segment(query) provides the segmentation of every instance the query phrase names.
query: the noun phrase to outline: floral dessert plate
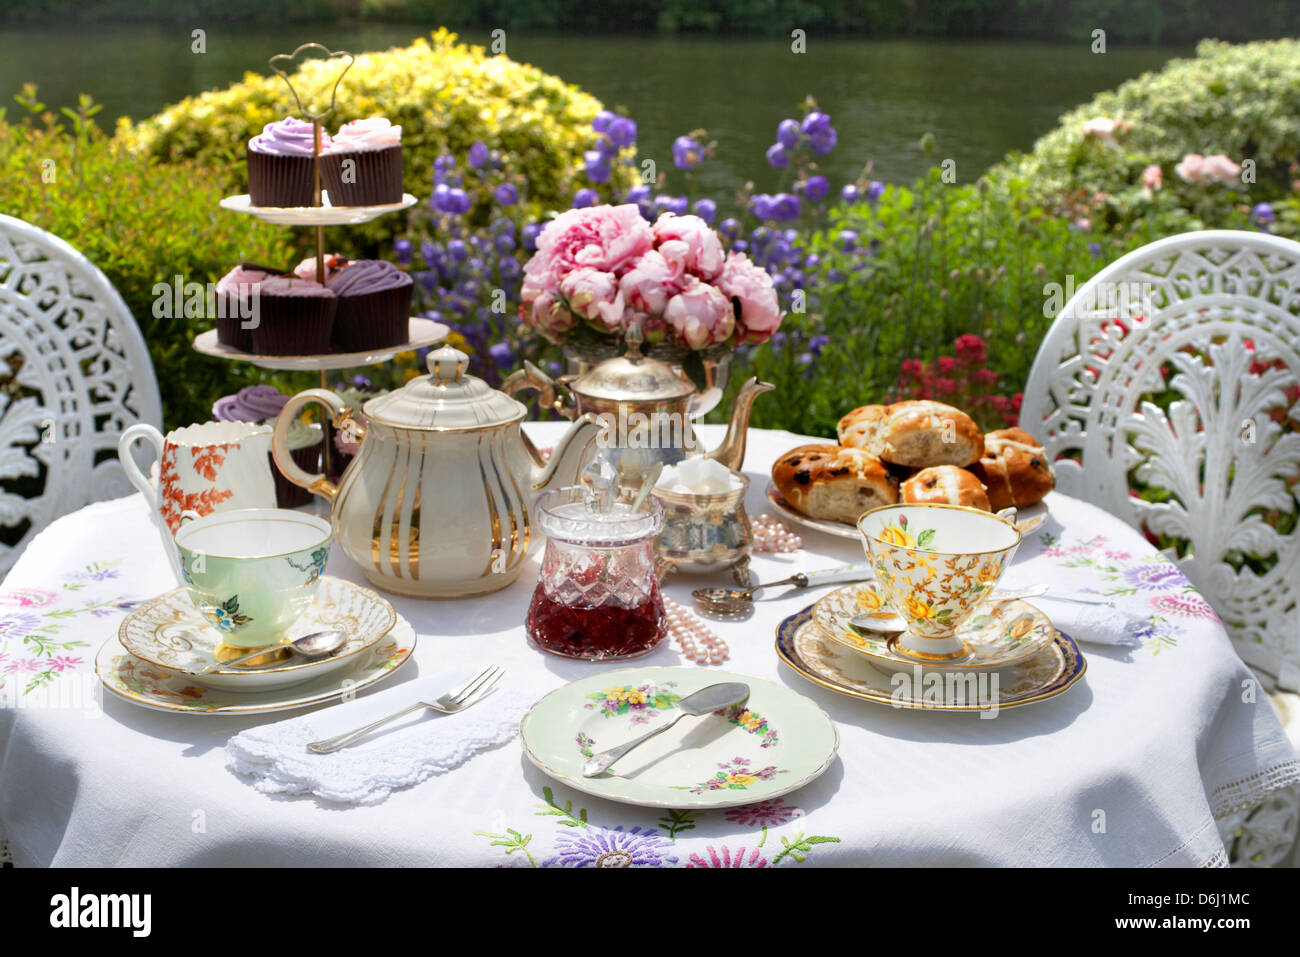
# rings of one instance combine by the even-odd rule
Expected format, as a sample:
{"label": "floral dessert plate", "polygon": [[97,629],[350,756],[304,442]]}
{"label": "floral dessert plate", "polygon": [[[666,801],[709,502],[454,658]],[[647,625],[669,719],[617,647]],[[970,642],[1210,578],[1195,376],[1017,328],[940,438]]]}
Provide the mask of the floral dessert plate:
{"label": "floral dessert plate", "polygon": [[412,194],[404,193],[401,202],[373,206],[343,207],[331,205],[327,190],[322,190],[322,205],[306,207],[268,207],[254,206],[248,193],[224,197],[219,203],[220,208],[254,216],[266,222],[278,225],[320,226],[333,225],[354,225],[367,222],[384,215],[411,207],[418,201]]}
{"label": "floral dessert plate", "polygon": [[875,667],[869,658],[830,639],[813,621],[813,607],[808,607],[784,620],[777,630],[776,651],[781,661],[810,682],[839,693],[896,708],[950,712],[971,711],[988,712],[1031,704],[1059,695],[1076,683],[1086,671],[1086,661],[1071,637],[1057,630],[1053,643],[1032,658],[997,671],[934,670],[914,665],[912,671],[890,673]]}
{"label": "floral dessert plate", "polygon": [[[526,756],[544,773],[583,793],[623,803],[662,808],[725,808],[764,800],[795,791],[827,770],[838,747],[838,733],[828,717],[810,700],[772,682],[748,676],[692,667],[646,667],[602,673],[567,685],[542,698],[521,721],[521,739]],[[701,717],[684,717],[672,728],[635,749],[600,777],[583,778],[582,766],[591,755],[626,742],[671,719],[675,702],[711,683],[741,681],[750,687],[749,700],[742,705]]]}
{"label": "floral dessert plate", "polygon": [[279,653],[285,659],[268,666],[258,659],[201,676],[188,674],[207,666],[222,658],[229,658],[248,650],[223,647],[222,621],[211,621],[198,610],[184,587],[140,605],[121,622],[117,638],[122,647],[144,663],[186,675],[187,681],[225,692],[265,692],[286,688],[349,668],[357,658],[391,632],[398,618],[393,605],[374,591],[341,579],[324,576],[311,608],[297,620],[285,635],[288,640],[324,630],[337,629],[345,633],[346,643],[333,655],[318,661],[306,661],[282,649]]}
{"label": "floral dessert plate", "polygon": [[[861,537],[855,525],[835,521],[814,519],[795,510],[780,494],[773,483],[769,483],[766,490],[768,505],[781,519],[835,536],[860,541]],[[1042,528],[1049,515],[1049,507],[1046,500],[1017,510],[1015,524],[1024,537],[1033,534]]]}
{"label": "floral dessert plate", "polygon": [[[956,636],[971,648],[968,657],[932,663],[926,667],[965,670],[983,670],[1003,668],[1034,656],[1053,643],[1056,633],[1048,615],[1024,600],[989,601],[957,629]],[[826,595],[813,605],[813,621],[828,637],[870,658],[875,667],[889,671],[910,671],[916,661],[901,654],[893,647],[897,634],[865,630],[849,625],[854,616],[895,618],[896,614],[889,600],[873,582],[846,585]]]}
{"label": "floral dessert plate", "polygon": [[348,668],[315,676],[293,687],[243,693],[233,693],[200,685],[187,675],[156,666],[130,655],[116,638],[109,638],[96,655],[96,672],[105,688],[115,695],[137,705],[156,710],[212,715],[257,714],[300,708],[336,699],[371,686],[388,676],[410,658],[417,644],[416,634],[408,621],[399,617],[396,624],[384,638],[361,653],[348,659]]}

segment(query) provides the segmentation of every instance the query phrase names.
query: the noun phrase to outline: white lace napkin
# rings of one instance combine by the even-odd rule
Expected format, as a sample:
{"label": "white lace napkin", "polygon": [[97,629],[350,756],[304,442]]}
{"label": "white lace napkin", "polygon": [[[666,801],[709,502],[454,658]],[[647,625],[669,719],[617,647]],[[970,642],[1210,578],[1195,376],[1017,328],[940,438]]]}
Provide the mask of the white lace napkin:
{"label": "white lace napkin", "polygon": [[328,801],[360,805],[380,804],[394,790],[408,787],[457,768],[478,752],[502,745],[517,734],[520,722],[532,704],[551,689],[507,672],[490,692],[469,709],[450,715],[423,709],[379,729],[349,747],[327,755],[308,751],[307,743],[341,734],[397,711],[420,700],[433,700],[478,673],[445,672],[302,716],[240,732],[226,743],[226,767],[250,780],[255,788],[266,793],[313,794]]}

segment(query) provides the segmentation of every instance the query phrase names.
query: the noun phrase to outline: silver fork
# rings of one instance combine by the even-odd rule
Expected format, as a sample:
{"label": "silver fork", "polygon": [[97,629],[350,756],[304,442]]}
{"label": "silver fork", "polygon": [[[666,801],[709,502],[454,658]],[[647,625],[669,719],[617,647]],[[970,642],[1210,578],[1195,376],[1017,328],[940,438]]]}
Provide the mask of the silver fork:
{"label": "silver fork", "polygon": [[447,714],[451,714],[466,709],[478,701],[500,678],[505,673],[499,666],[491,666],[472,679],[453,689],[431,702],[421,701],[388,716],[344,734],[308,744],[309,750],[322,754],[334,752],[351,744],[378,728],[415,711],[426,708]]}

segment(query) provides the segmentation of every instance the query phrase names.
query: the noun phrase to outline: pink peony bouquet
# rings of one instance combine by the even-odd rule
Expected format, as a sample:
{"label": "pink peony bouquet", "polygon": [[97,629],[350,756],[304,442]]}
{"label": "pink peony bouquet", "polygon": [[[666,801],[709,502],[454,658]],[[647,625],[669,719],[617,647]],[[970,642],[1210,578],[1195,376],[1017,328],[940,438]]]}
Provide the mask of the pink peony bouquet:
{"label": "pink peony bouquet", "polygon": [[583,326],[607,336],[621,336],[636,323],[648,344],[668,340],[694,350],[724,343],[763,343],[772,336],[784,319],[770,275],[742,254],[726,254],[716,233],[699,216],[664,213],[652,226],[643,219],[635,203],[617,206],[604,205],[566,211],[548,224],[538,236],[536,252],[525,267],[520,318],[556,344]]}

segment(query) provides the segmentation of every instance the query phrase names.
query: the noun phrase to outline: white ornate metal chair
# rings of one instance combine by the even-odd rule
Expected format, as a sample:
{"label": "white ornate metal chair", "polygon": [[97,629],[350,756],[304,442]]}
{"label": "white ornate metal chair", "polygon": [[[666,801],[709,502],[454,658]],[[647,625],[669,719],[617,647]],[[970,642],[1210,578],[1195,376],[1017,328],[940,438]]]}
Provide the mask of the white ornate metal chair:
{"label": "white ornate metal chair", "polygon": [[29,540],[52,520],[94,501],[127,495],[133,491],[117,459],[117,438],[126,427],[141,421],[162,427],[161,402],[156,379],[142,335],[126,305],[102,272],[66,242],[21,220],[0,214],[0,483],[0,576],[7,572]]}
{"label": "white ornate metal chair", "polygon": [[[1101,506],[1136,527],[1173,543],[1166,551],[1217,611],[1240,654],[1272,692],[1293,744],[1300,748],[1300,698],[1290,693],[1300,689],[1300,529],[1296,529],[1300,491],[1300,244],[1257,232],[1201,231],[1159,240],[1120,258],[1088,281],[1063,307],[1039,349],[1024,395],[1020,422],[1043,442],[1056,468],[1059,490]],[[1235,864],[1281,864],[1293,847],[1300,818],[1300,788],[1275,792],[1261,807],[1219,821],[1228,848],[1236,843]],[[1129,494],[1134,484],[1161,492],[1157,502]]]}

